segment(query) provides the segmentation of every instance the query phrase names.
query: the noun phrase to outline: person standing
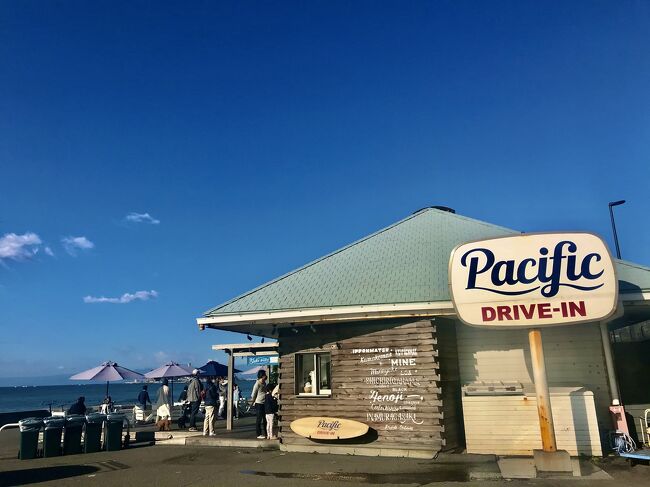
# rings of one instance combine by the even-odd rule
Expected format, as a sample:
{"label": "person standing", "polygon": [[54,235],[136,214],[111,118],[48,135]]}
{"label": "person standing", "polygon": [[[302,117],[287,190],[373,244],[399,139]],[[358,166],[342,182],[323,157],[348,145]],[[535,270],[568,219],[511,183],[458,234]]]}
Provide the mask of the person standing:
{"label": "person standing", "polygon": [[265,370],[259,370],[257,374],[258,378],[253,388],[251,396],[251,400],[255,406],[256,410],[256,427],[257,439],[266,439],[265,433],[266,429],[266,422],[264,406],[266,393],[266,387],[267,375]]}
{"label": "person standing", "polygon": [[268,385],[266,394],[264,406],[266,422],[266,432],[268,440],[273,440],[278,439],[273,430],[274,428],[275,416],[278,410],[278,406],[276,394],[276,389],[274,389],[272,385]]}
{"label": "person standing", "polygon": [[188,385],[186,384],[183,389],[179,396],[178,401],[179,402],[183,403],[187,402],[187,397]]}
{"label": "person standing", "polygon": [[196,416],[199,410],[201,399],[201,393],[203,390],[203,386],[198,377],[199,370],[195,368],[192,372],[192,377],[188,386],[187,399],[190,404],[190,424],[189,431],[198,431],[196,427]]}
{"label": "person standing", "polygon": [[217,388],[214,383],[212,378],[208,378],[207,380],[205,392],[205,415],[203,427],[203,436],[216,436],[215,427],[215,409],[219,402],[219,393]]}
{"label": "person standing", "polygon": [[112,412],[113,412],[113,404],[111,396],[106,396],[102,404],[101,403],[101,408],[100,410],[101,414],[108,414]]}
{"label": "person standing", "polygon": [[159,431],[171,430],[171,419],[172,399],[169,386],[168,385],[168,379],[164,378],[162,382],[162,385],[158,391],[157,401],[155,406],[156,410],[157,420],[156,424],[158,425]]}
{"label": "person standing", "polygon": [[146,407],[147,403],[151,404],[150,395],[149,397],[148,391],[148,387],[147,385],[143,385],[143,387],[138,396],[138,402],[140,407],[143,411],[147,409]]}
{"label": "person standing", "polygon": [[234,419],[239,419],[239,409],[240,391],[237,383],[233,384],[233,390],[232,395],[233,393],[232,404],[232,412]]}
{"label": "person standing", "polygon": [[227,380],[222,377],[218,380],[219,404],[218,417],[225,418],[225,410],[227,398]]}

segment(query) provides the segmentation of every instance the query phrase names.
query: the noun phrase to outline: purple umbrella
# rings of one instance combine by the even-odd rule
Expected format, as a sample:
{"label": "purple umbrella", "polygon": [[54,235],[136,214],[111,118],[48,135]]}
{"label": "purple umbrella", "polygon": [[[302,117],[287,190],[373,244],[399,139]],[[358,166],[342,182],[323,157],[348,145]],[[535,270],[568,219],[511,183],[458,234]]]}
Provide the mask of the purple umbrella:
{"label": "purple umbrella", "polygon": [[144,379],[143,375],[126,368],[119,366],[116,362],[107,361],[96,367],[74,375],[69,378],[72,380],[102,381],[106,381],[106,395],[108,396],[109,381],[132,380]]}
{"label": "purple umbrella", "polygon": [[192,375],[192,369],[186,368],[186,367],[174,362],[170,362],[158,368],[144,374],[145,377],[153,379],[170,378],[171,380],[171,393],[173,398],[173,377],[184,377]]}

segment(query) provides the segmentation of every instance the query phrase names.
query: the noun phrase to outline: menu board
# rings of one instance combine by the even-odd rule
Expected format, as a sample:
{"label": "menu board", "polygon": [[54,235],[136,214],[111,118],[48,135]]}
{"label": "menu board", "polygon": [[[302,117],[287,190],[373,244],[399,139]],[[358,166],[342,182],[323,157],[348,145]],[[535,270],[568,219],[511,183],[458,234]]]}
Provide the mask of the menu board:
{"label": "menu board", "polygon": [[358,361],[359,367],[364,371],[363,378],[363,383],[370,387],[363,390],[368,392],[364,402],[365,413],[367,422],[374,423],[375,429],[386,431],[412,431],[417,430],[417,426],[424,423],[424,419],[419,416],[424,400],[423,394],[426,381],[417,362],[418,352],[416,347],[382,347],[378,348],[352,348],[352,356]]}

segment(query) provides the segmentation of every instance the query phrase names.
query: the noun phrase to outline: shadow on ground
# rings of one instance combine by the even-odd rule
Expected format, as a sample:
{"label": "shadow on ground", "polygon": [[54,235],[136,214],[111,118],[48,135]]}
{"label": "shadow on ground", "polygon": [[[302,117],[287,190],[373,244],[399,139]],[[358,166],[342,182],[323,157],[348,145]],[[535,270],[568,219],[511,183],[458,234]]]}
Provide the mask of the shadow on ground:
{"label": "shadow on ground", "polygon": [[56,466],[6,471],[0,472],[0,485],[8,487],[32,484],[48,481],[64,479],[77,476],[94,474],[100,470],[99,467],[88,465],[63,465]]}

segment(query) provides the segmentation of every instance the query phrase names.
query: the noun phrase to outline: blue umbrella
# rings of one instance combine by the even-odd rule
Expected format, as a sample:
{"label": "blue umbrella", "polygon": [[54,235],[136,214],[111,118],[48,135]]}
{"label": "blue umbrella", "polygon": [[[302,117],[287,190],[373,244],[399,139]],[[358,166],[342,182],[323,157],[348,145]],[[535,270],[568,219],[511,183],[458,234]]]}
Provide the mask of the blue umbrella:
{"label": "blue umbrella", "polygon": [[[218,362],[211,360],[204,365],[200,367],[200,375],[206,377],[226,377],[228,374],[228,367]],[[240,369],[233,368],[233,372],[236,373],[240,372]]]}

